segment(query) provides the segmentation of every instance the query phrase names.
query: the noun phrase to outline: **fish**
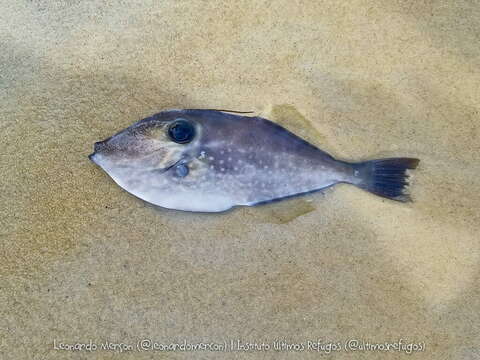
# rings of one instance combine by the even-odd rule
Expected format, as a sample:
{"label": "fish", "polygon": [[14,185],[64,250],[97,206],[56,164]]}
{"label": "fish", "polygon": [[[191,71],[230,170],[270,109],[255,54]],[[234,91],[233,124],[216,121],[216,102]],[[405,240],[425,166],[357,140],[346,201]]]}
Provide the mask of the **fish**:
{"label": "fish", "polygon": [[319,191],[340,183],[348,183],[382,197],[403,202],[412,200],[407,191],[409,170],[417,168],[420,159],[407,157],[386,158],[356,162],[350,162],[339,160],[276,123],[264,118],[231,111],[208,109],[174,109],[163,111],[139,121],[110,137],[94,144],[94,151],[88,158],[100,167],[123,189],[146,202],[165,208],[193,212],[222,212],[238,206],[254,206]]}

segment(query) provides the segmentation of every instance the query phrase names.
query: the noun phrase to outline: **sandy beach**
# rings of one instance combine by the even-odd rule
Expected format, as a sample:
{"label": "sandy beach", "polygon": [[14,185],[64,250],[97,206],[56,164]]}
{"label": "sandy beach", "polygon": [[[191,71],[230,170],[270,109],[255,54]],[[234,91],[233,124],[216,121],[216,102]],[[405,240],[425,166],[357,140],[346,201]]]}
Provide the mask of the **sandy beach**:
{"label": "sandy beach", "polygon": [[[0,65],[1,133],[0,190],[0,358],[5,359],[295,359],[317,359],[329,343],[341,347],[328,355],[336,359],[407,359],[407,344],[423,345],[413,356],[417,359],[480,359],[480,165],[478,159],[480,151],[480,4],[473,1],[269,1],[245,0],[218,2],[192,1],[5,1],[0,1]],[[169,108],[213,108],[250,111],[280,123],[341,160],[360,161],[384,157],[409,156],[421,159],[410,186],[413,203],[392,202],[345,184],[315,194],[258,207],[238,208],[222,214],[202,214],[168,210],[152,206],[125,192],[87,158],[96,143],[140,119]],[[188,343],[224,344],[230,351],[166,349],[161,345]],[[400,350],[373,349],[364,344],[392,344],[401,342]],[[77,344],[96,344],[95,351]]]}

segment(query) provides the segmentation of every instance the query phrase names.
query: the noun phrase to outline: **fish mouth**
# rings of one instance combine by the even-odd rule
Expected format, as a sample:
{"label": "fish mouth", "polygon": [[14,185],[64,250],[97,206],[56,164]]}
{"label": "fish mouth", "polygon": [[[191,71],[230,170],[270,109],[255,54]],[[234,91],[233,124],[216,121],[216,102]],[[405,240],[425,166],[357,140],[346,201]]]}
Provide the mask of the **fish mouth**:
{"label": "fish mouth", "polygon": [[96,142],[94,144],[94,151],[92,154],[88,155],[88,157],[92,162],[96,163],[94,159],[94,158],[97,153],[100,153],[107,148],[107,143],[111,138],[111,137],[107,139],[102,141]]}
{"label": "fish mouth", "polygon": [[97,153],[95,152],[91,153],[93,154],[88,155],[88,159],[94,163],[97,164],[97,162],[95,160],[95,155],[97,155]]}

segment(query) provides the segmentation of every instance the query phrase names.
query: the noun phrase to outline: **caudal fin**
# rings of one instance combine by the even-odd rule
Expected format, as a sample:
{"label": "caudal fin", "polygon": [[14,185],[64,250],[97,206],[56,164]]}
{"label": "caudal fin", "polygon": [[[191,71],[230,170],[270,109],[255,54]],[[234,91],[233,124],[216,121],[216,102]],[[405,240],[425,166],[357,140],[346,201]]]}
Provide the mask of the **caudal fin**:
{"label": "caudal fin", "polygon": [[355,176],[361,180],[354,184],[361,188],[380,196],[394,200],[406,202],[411,200],[409,194],[406,193],[406,188],[408,184],[408,178],[407,169],[415,169],[419,163],[419,159],[413,158],[389,158],[374,160],[354,164]]}

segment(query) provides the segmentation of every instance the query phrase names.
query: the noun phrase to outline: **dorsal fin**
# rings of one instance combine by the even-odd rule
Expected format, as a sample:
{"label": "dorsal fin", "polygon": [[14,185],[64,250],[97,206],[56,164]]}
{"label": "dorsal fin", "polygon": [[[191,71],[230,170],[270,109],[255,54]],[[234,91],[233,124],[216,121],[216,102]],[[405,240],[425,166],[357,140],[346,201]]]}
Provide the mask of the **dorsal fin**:
{"label": "dorsal fin", "polygon": [[[230,113],[247,114],[256,113],[253,111],[238,111],[223,109],[194,109],[196,110],[200,110],[215,111],[226,112]],[[189,110],[191,110],[190,108]]]}

